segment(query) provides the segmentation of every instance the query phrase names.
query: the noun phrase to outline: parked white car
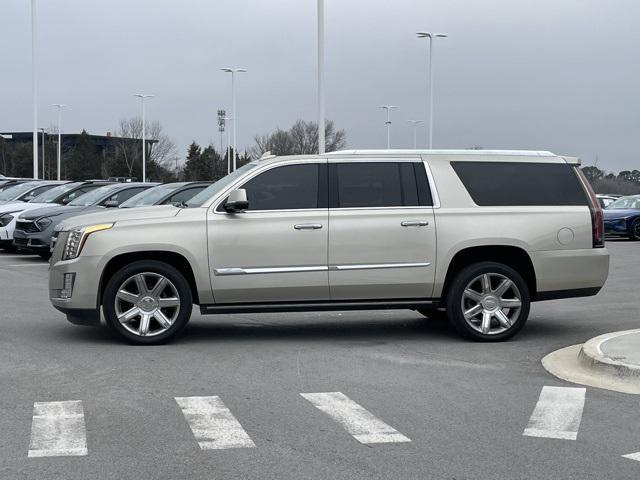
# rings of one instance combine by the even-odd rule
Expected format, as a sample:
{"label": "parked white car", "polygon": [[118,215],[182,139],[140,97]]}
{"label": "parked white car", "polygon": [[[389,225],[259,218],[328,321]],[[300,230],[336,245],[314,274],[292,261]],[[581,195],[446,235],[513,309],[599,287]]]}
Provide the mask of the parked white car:
{"label": "parked white car", "polygon": [[93,189],[106,184],[106,182],[98,181],[86,181],[82,182],[67,182],[50,189],[39,195],[27,203],[18,201],[0,205],[0,248],[12,248],[13,242],[13,234],[15,230],[16,222],[17,217],[24,211],[40,208],[49,207],[56,204],[65,205],[75,198]]}

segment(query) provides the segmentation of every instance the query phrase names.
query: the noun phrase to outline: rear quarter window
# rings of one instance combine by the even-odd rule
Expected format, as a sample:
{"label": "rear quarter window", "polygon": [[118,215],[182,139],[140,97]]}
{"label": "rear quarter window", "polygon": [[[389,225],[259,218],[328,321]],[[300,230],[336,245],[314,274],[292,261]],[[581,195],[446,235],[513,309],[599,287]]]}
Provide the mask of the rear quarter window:
{"label": "rear quarter window", "polygon": [[565,164],[514,162],[451,162],[452,167],[464,185],[474,202],[480,206],[559,206],[588,205],[588,200],[585,192],[572,166]]}

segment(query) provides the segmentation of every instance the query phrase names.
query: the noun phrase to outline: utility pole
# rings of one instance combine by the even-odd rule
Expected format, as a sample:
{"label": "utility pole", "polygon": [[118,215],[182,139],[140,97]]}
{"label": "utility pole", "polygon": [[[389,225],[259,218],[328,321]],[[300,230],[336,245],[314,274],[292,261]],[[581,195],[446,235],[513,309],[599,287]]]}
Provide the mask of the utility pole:
{"label": "utility pole", "polygon": [[37,44],[37,21],[36,0],[31,0],[31,15],[32,37],[32,97],[33,119],[33,134],[32,138],[33,146],[33,178],[38,180],[38,126],[37,89],[37,60],[36,56]]}
{"label": "utility pole", "polygon": [[428,145],[429,149],[433,149],[433,106],[434,102],[433,98],[434,86],[433,52],[433,43],[435,38],[446,38],[448,34],[424,32],[417,32],[417,38],[429,38],[429,63],[428,61],[429,77],[429,128]]}

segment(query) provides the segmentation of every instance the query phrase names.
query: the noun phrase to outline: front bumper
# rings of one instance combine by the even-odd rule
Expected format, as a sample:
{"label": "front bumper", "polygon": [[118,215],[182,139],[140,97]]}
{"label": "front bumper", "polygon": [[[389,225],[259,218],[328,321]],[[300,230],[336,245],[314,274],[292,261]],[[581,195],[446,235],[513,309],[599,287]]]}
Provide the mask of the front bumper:
{"label": "front bumper", "polygon": [[18,248],[36,252],[49,251],[50,247],[51,235],[46,232],[31,233],[27,233],[21,230],[15,230],[13,234],[13,245]]}
{"label": "front bumper", "polygon": [[[75,311],[79,315],[86,316],[88,311],[94,312],[99,322],[99,292],[100,276],[95,273],[102,271],[99,267],[101,257],[84,255],[75,259],[66,261],[51,259],[49,275],[49,295],[52,306],[68,315],[73,315]],[[64,288],[64,282],[65,274],[75,274],[71,295],[67,298],[62,297],[61,292]]]}
{"label": "front bumper", "polygon": [[606,234],[619,235],[627,235],[628,231],[627,219],[613,219],[611,220],[604,220],[604,228]]}

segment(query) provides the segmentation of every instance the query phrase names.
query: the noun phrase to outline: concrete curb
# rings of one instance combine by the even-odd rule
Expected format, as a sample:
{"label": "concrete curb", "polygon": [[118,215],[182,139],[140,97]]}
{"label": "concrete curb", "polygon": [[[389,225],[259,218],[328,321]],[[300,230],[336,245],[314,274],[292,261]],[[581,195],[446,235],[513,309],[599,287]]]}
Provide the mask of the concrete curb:
{"label": "concrete curb", "polygon": [[608,356],[603,353],[602,347],[604,343],[614,340],[620,337],[635,334],[640,334],[640,329],[623,331],[610,333],[593,338],[584,344],[579,352],[578,359],[586,368],[596,370],[603,374],[610,375],[621,379],[636,380],[640,384],[640,365],[632,364],[619,359]]}

